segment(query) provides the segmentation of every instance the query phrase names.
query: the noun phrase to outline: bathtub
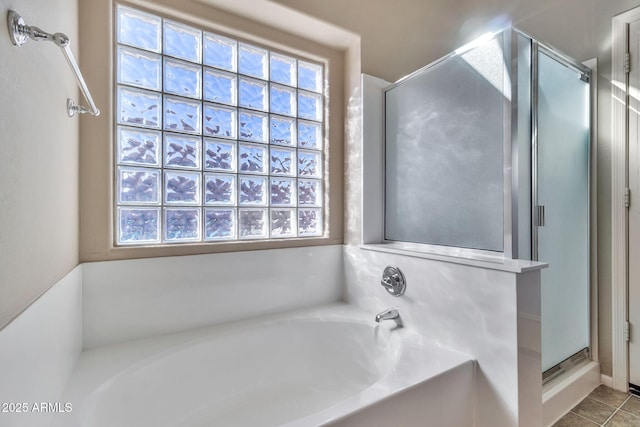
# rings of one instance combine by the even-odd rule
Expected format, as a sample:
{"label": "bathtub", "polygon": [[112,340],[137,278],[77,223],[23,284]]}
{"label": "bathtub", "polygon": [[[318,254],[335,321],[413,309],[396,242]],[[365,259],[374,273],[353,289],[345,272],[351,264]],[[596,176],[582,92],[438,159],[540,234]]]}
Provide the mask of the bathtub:
{"label": "bathtub", "polygon": [[474,379],[474,361],[468,356],[430,342],[411,330],[410,324],[398,330],[393,322],[374,323],[375,313],[365,313],[345,303],[231,323],[89,350],[82,353],[60,403],[71,403],[72,411],[55,415],[53,427],[202,426],[293,427],[381,425],[460,427],[473,425]]}

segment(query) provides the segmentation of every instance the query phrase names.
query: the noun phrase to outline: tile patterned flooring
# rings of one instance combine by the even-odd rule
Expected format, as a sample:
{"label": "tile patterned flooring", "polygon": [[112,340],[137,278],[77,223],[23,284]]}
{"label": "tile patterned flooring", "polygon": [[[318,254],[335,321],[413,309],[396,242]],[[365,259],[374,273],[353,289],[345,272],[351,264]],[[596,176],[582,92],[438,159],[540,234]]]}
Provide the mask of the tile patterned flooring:
{"label": "tile patterned flooring", "polygon": [[640,397],[614,390],[603,385],[601,385],[557,422],[552,427],[595,427],[599,426],[614,427],[640,427]]}

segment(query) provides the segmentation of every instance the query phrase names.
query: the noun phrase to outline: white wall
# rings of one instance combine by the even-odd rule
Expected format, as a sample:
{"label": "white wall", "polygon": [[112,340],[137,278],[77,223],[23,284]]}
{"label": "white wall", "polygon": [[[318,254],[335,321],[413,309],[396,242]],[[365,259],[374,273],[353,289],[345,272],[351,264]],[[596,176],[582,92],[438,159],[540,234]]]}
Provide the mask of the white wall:
{"label": "white wall", "polygon": [[341,298],[343,286],[342,245],[326,246],[145,259],[110,261],[83,264],[84,284],[83,306],[84,348],[91,348],[123,341],[179,331],[291,309],[337,301]]}
{"label": "white wall", "polygon": [[0,366],[2,370],[0,385],[0,403],[27,403],[27,413],[8,413],[0,412],[0,425],[4,427],[24,427],[49,426],[52,413],[34,411],[33,405],[42,403],[63,404],[59,399],[82,348],[82,268],[78,266],[62,279],[11,323],[0,332]]}
{"label": "white wall", "polygon": [[[523,312],[535,311],[524,317],[519,319],[518,292],[526,292],[530,295],[539,295],[539,271],[533,271],[519,275],[515,273],[361,249],[353,245],[345,246],[345,269],[348,301],[370,311],[372,316],[388,307],[398,307],[406,328],[413,328],[436,342],[469,354],[477,360],[478,400],[476,408],[478,426],[526,426],[541,423],[541,398],[531,399],[531,395],[541,396],[540,348],[535,341],[535,331],[539,329],[539,303],[535,314],[536,300],[531,301],[531,307],[521,307]],[[388,265],[400,267],[407,281],[407,290],[402,297],[394,297],[388,294],[380,284],[383,268]],[[528,400],[523,398],[523,384],[531,390]],[[519,347],[526,349],[532,364],[525,360]],[[537,378],[533,383],[520,383],[520,379]]]}
{"label": "white wall", "polygon": [[29,41],[19,49],[12,44],[6,26],[7,10],[12,9],[21,14],[27,24],[37,26],[48,32],[65,32],[70,38],[73,50],[77,52],[78,35],[77,0],[0,0],[0,92],[2,98],[0,112],[0,329],[78,264],[78,118],[68,118],[66,110],[67,96],[77,100],[78,92],[74,77],[60,49],[52,43]]}

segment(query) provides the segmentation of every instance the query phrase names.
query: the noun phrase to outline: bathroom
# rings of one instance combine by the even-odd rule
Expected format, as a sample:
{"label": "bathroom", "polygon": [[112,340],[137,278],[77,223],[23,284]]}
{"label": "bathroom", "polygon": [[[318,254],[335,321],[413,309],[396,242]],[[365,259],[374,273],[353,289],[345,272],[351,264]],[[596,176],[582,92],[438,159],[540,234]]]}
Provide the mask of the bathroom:
{"label": "bathroom", "polygon": [[[305,240],[128,247],[114,247],[113,166],[114,111],[112,18],[114,2],[107,0],[34,0],[27,2],[0,0],[0,12],[17,11],[29,25],[67,34],[85,80],[102,114],[68,118],[65,99],[84,101],[71,71],[54,44],[29,42],[17,49],[5,31],[0,41],[3,104],[0,203],[0,272],[0,366],[4,366],[0,390],[0,403],[61,403],[53,409],[65,410],[63,394],[82,351],[140,339],[344,301],[355,304],[368,314],[373,328],[375,314],[392,306],[398,307],[407,331],[414,329],[431,340],[474,357],[475,400],[462,412],[476,426],[550,425],[601,383],[620,390],[618,340],[615,332],[619,313],[615,225],[616,146],[612,114],[613,49],[612,19],[640,5],[637,0],[495,1],[430,2],[411,0],[398,5],[379,1],[244,0],[132,1],[123,3],[205,27],[212,26],[254,42],[263,41],[330,59],[330,74],[345,77],[329,87],[331,155],[324,164],[332,182],[327,186],[326,237],[309,246]],[[519,374],[518,359],[514,354],[516,307],[502,303],[513,300],[518,273],[360,248],[372,236],[362,236],[376,209],[362,204],[362,110],[361,73],[393,82],[463,46],[481,34],[510,24],[583,62],[597,57],[597,111],[592,192],[595,201],[591,239],[597,247],[597,262],[592,264],[592,346],[598,372],[591,371],[580,399],[558,403],[557,409],[542,405],[542,385]],[[406,294],[398,298],[388,295],[378,283],[386,265],[400,266],[407,280]],[[0,426],[50,425],[55,413],[0,414]],[[430,406],[417,404],[407,409],[421,415]],[[444,404],[450,413],[458,407]]]}

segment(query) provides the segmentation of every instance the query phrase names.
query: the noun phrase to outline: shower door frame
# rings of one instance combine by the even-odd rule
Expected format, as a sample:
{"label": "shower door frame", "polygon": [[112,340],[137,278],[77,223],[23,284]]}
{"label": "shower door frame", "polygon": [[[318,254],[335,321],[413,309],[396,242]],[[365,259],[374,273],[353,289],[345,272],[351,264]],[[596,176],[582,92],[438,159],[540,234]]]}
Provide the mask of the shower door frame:
{"label": "shower door frame", "polygon": [[587,222],[588,226],[587,235],[587,308],[588,312],[587,333],[588,340],[587,347],[549,369],[543,373],[543,382],[547,382],[582,362],[590,360],[597,360],[597,355],[594,355],[594,344],[597,345],[597,337],[593,336],[598,327],[592,323],[594,308],[593,299],[595,294],[591,266],[594,249],[591,235],[593,202],[592,197],[593,190],[592,177],[593,172],[594,130],[594,86],[592,72],[590,68],[522,31],[515,30],[529,39],[531,43],[531,259],[539,262],[539,247],[538,231],[540,222],[538,206],[538,100],[539,74],[539,56],[541,52],[564,66],[587,77],[589,100],[589,160],[587,166],[587,173],[589,177],[587,184],[588,203],[587,208]]}
{"label": "shower door frame", "polygon": [[[538,262],[538,239],[537,232],[539,219],[538,218],[537,204],[538,198],[537,177],[538,156],[537,152],[538,144],[538,84],[539,62],[538,64],[539,53],[541,52],[565,66],[587,76],[588,79],[590,99],[590,113],[593,109],[591,103],[593,102],[592,89],[592,77],[591,69],[545,44],[535,39],[523,32],[520,32],[531,39],[532,47],[532,67],[531,90],[532,103],[531,120],[532,129],[531,136],[532,185],[531,212],[532,217],[531,240],[531,259]],[[593,114],[589,114],[589,150],[591,158],[591,149],[593,138]],[[592,184],[590,179],[587,191],[591,196],[592,188]],[[592,173],[592,166],[590,161],[588,167],[588,173],[590,177]],[[587,220],[591,224],[591,213],[589,209]],[[591,246],[591,236],[588,236],[588,245]]]}

